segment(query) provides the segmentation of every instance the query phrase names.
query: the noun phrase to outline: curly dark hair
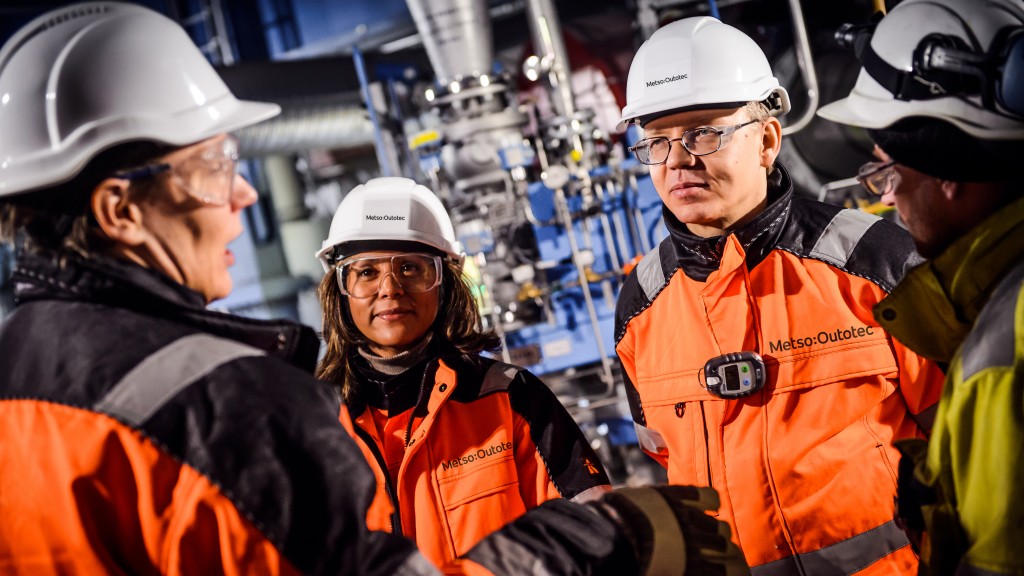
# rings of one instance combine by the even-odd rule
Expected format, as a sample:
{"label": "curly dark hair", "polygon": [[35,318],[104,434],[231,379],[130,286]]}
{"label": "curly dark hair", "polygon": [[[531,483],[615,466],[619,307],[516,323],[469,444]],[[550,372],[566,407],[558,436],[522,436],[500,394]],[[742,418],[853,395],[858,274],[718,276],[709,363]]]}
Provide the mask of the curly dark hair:
{"label": "curly dark hair", "polygon": [[[492,330],[482,330],[478,305],[458,263],[446,258],[443,262],[441,298],[437,316],[432,327],[433,339],[444,348],[453,348],[464,354],[474,354],[486,351],[497,351],[501,342]],[[332,268],[322,279],[318,289],[323,317],[322,336],[326,345],[326,351],[316,370],[316,376],[333,384],[338,388],[343,398],[349,399],[352,389],[349,360],[356,347],[366,345],[368,341],[354,324],[347,303],[347,297],[341,294],[336,278],[336,273]]]}

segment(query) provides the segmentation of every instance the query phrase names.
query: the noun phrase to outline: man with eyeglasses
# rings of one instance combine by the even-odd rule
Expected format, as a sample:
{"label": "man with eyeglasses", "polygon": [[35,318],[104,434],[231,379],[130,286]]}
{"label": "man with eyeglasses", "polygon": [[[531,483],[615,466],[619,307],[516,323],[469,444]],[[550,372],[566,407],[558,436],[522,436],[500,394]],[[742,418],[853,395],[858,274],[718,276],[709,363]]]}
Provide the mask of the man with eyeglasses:
{"label": "man with eyeglasses", "polygon": [[[13,273],[18,306],[0,326],[0,572],[7,574],[350,574],[418,576],[440,574],[408,539],[367,528],[376,482],[360,450],[341,423],[339,398],[329,385],[312,377],[320,343],[312,329],[291,322],[240,318],[206,309],[206,305],[230,292],[231,241],[242,233],[241,212],[258,198],[255,190],[235,172],[238,148],[230,133],[278,114],[278,105],[237,100],[180,26],[150,9],[128,3],[88,2],[55,9],[30,22],[0,48],[0,238],[17,246],[17,266]],[[445,565],[445,573],[498,574],[609,574],[644,573],[649,566],[726,573],[725,563],[746,571],[742,557],[704,510],[716,506],[712,490],[675,486],[612,493],[584,505],[562,500],[541,504],[478,542],[473,560],[460,557]],[[435,281],[428,260],[360,263],[365,275],[398,273],[399,283],[416,290]]]}
{"label": "man with eyeglasses", "polygon": [[892,340],[871,316],[871,310],[919,258],[906,231],[875,216],[795,196],[788,172],[776,161],[781,145],[780,116],[789,110],[789,101],[758,45],[741,32],[710,17],[687,18],[661,27],[639,50],[630,68],[623,122],[639,125],[644,135],[630,150],[650,168],[652,180],[663,202],[663,217],[670,236],[644,257],[625,282],[618,300],[615,335],[639,442],[645,451],[667,467],[669,482],[712,486],[722,497],[718,517],[728,523],[754,574],[913,574],[918,560],[894,519],[896,439],[927,435],[942,376],[938,368]]}
{"label": "man with eyeglasses", "polygon": [[1021,170],[1024,153],[1024,6],[1013,0],[905,0],[873,25],[860,27],[855,45],[863,68],[850,95],[821,109],[819,115],[835,122],[867,129],[878,161],[864,165],[857,177],[866,188],[897,211],[927,262],[912,270],[874,310],[875,319],[900,343],[949,367],[930,440],[900,442],[898,514],[932,575],[1024,575],[1024,457],[1024,217],[1024,177]]}

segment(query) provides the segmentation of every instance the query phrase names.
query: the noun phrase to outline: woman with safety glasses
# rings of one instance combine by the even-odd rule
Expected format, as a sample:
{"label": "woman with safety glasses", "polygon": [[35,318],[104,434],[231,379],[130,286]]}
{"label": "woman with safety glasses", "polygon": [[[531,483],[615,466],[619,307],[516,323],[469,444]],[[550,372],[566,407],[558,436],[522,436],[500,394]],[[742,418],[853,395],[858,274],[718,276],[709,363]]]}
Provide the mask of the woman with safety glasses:
{"label": "woman with safety glasses", "polygon": [[329,234],[317,256],[327,272],[319,287],[326,351],[316,375],[337,385],[347,409],[343,422],[351,415],[353,430],[378,480],[377,496],[368,514],[369,527],[403,534],[414,539],[425,556],[438,565],[465,553],[484,536],[543,501],[559,497],[585,502],[606,492],[609,480],[577,425],[547,387],[529,371],[480,355],[498,346],[497,337],[480,329],[476,302],[461,275],[462,256],[455,241],[452,224],[440,200],[426,188],[406,178],[376,178],[352,190],[337,209]]}

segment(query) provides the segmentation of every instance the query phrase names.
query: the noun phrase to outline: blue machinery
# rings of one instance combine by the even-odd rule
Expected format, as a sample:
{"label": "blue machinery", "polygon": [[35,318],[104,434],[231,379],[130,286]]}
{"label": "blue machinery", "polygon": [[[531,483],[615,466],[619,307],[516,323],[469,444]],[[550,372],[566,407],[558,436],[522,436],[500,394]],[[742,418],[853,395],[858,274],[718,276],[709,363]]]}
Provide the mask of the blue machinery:
{"label": "blue machinery", "polygon": [[[550,111],[518,103],[507,76],[493,73],[490,20],[483,0],[406,0],[435,72],[435,84],[421,96],[419,117],[401,119],[405,139],[419,164],[419,168],[446,202],[467,255],[467,273],[475,283],[485,323],[502,337],[504,359],[532,369],[579,408],[620,402],[614,358],[614,303],[628,269],[661,239],[661,205],[644,167],[601,148],[605,137],[595,125],[593,111],[576,109],[565,47],[551,0],[527,0],[526,11],[536,55],[528,60],[527,76],[542,80],[551,101]],[[389,114],[367,98],[372,119]]]}
{"label": "blue machinery", "polygon": [[[535,236],[539,260],[516,296],[520,307],[529,301],[542,311],[541,321],[506,331],[505,341],[514,361],[528,366],[538,374],[550,374],[602,362],[602,356],[614,357],[613,331],[615,300],[626,270],[661,240],[661,204],[648,176],[631,174],[635,167],[631,163],[616,174],[606,165],[591,171],[592,195],[576,194],[566,198],[563,191],[550,189],[544,181],[530,183],[527,198],[532,215],[529,224]],[[597,327],[596,331],[585,294],[589,294]],[[571,221],[571,234],[564,224]],[[585,282],[580,284],[580,266]]]}
{"label": "blue machinery", "polygon": [[[527,0],[526,11],[536,55],[526,61],[526,76],[544,81],[551,110],[520,104],[507,76],[493,73],[489,16],[483,0],[406,0],[435,73],[435,84],[412,102],[420,109],[417,117],[395,118],[404,106],[381,110],[379,99],[365,98],[373,119],[385,117],[404,131],[392,141],[406,141],[416,168],[446,202],[467,257],[466,272],[475,285],[484,323],[502,338],[502,357],[541,375],[589,434],[614,476],[657,476],[648,462],[640,458],[615,361],[613,329],[616,296],[630,267],[662,239],[661,204],[644,166],[610,152],[590,110],[576,109],[561,31],[550,0]],[[370,93],[361,74],[364,95]],[[387,130],[375,120],[377,131]]]}
{"label": "blue machinery", "polygon": [[[434,85],[413,101],[419,115],[396,119],[412,157],[449,208],[459,239],[468,255],[466,273],[475,281],[484,322],[502,337],[504,358],[540,374],[587,430],[587,421],[613,446],[636,446],[613,349],[615,299],[629,270],[665,236],[660,203],[646,167],[607,146],[608,138],[594,123],[595,112],[576,108],[565,48],[551,0],[526,0],[525,7],[535,54],[524,61],[524,75],[543,83],[551,109],[529,102],[520,104],[507,76],[493,73],[490,23],[484,0],[406,0],[435,73]],[[798,34],[801,69],[811,59],[802,35]],[[790,0],[796,25],[803,31],[798,0]],[[799,130],[813,113],[812,107],[788,133]],[[812,74],[805,74],[806,85],[817,87]]]}

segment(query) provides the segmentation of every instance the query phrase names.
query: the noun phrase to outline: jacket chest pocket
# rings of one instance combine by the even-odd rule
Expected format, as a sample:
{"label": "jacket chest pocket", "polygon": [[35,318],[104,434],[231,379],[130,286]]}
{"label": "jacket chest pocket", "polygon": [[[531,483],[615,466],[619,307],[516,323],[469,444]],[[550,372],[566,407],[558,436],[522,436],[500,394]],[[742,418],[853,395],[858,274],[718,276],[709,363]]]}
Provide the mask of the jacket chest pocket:
{"label": "jacket chest pocket", "polygon": [[516,466],[511,454],[504,456],[495,455],[464,464],[460,464],[458,473],[438,479],[440,495],[456,556],[463,555],[484,537],[526,511],[520,492]]}
{"label": "jacket chest pocket", "polygon": [[675,484],[691,484],[703,486],[714,486],[716,481],[712,456],[719,444],[719,431],[723,402],[716,400],[665,401],[646,405],[649,423],[664,432],[659,436],[665,442],[664,453],[668,459],[669,481]]}

